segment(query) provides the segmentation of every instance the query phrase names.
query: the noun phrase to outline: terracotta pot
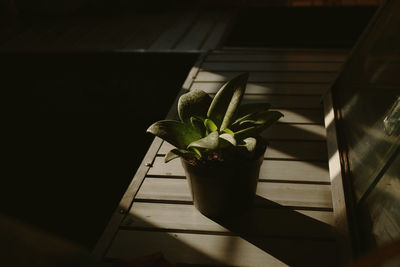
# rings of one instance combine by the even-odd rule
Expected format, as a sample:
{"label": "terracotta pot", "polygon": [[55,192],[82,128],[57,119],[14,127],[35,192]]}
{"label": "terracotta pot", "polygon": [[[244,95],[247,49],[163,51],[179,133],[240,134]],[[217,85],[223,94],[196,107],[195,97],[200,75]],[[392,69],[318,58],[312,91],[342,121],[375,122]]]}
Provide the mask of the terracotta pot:
{"label": "terracotta pot", "polygon": [[252,160],[238,160],[227,162],[220,162],[211,164],[193,165],[183,159],[180,159],[185,170],[186,176],[194,202],[195,207],[203,214],[209,217],[215,217],[215,218],[235,215],[244,211],[252,205],[255,196],[259,173],[260,168],[263,161],[266,146],[264,146],[258,154]]}

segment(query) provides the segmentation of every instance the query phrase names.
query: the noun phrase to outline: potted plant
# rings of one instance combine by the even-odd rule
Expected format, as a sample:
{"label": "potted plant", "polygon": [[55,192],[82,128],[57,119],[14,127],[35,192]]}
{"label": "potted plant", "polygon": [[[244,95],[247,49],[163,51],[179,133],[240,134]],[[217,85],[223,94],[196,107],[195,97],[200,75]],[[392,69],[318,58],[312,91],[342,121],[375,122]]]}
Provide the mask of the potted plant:
{"label": "potted plant", "polygon": [[147,131],[159,137],[175,146],[165,157],[165,163],[180,156],[183,165],[196,208],[205,215],[211,217],[220,217],[244,210],[251,205],[255,195],[259,172],[267,144],[260,134],[284,115],[277,111],[269,111],[270,103],[254,103],[240,105],[244,94],[249,74],[244,73],[225,83],[219,90],[213,99],[206,93],[200,90],[194,90],[182,95],[178,102],[178,112],[180,120],[162,120],[151,125]]}

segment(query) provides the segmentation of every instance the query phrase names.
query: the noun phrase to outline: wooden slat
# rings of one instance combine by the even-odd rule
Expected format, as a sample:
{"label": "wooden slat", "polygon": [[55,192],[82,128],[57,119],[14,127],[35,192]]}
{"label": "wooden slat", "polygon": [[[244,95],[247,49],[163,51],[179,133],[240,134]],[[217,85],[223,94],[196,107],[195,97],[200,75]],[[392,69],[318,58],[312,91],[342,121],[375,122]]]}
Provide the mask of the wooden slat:
{"label": "wooden slat", "polygon": [[[295,95],[320,95],[324,93],[328,90],[329,84],[327,83],[316,84],[296,83],[279,83],[275,84],[271,83],[248,83],[246,89],[246,94],[273,94],[286,95],[290,94]],[[208,83],[200,82],[195,82],[192,87],[191,90],[197,89],[202,90],[206,92],[211,94],[216,93],[220,89],[224,82],[206,82]]]}
{"label": "wooden slat", "polygon": [[188,12],[183,12],[182,17],[178,18],[175,23],[161,34],[158,38],[149,48],[149,50],[164,50],[173,49],[176,44],[180,40],[187,30],[191,27],[193,22],[197,16],[197,10],[192,10]]}
{"label": "wooden slat", "polygon": [[[319,142],[297,141],[270,141],[267,149],[265,154],[265,158],[270,159],[289,159],[306,160],[323,161],[327,162],[327,148],[325,142]],[[165,141],[158,152],[158,155],[164,155],[175,147]]]}
{"label": "wooden slat", "polygon": [[103,41],[101,46],[104,50],[123,49],[148,48],[160,34],[171,22],[172,18],[166,14],[151,14],[141,15],[126,15],[120,18],[117,27],[109,37]]}
{"label": "wooden slat", "polygon": [[[260,199],[264,198],[268,200],[284,206],[315,208],[332,208],[331,194],[329,185],[301,184],[287,183],[259,182],[257,188],[257,194],[260,198],[256,198],[256,203],[260,205]],[[144,200],[171,201],[192,201],[188,185],[186,179],[154,178],[146,178],[139,191],[136,198]]]}
{"label": "wooden slat", "polygon": [[180,263],[204,265],[209,264],[237,266],[335,266],[335,243],[327,241],[314,241],[298,239],[281,239],[258,237],[246,237],[203,234],[138,231],[120,230],[117,235],[109,251],[106,256],[112,259],[127,259],[149,254],[159,251],[163,252],[168,260]]}
{"label": "wooden slat", "polygon": [[209,14],[208,12],[204,12],[200,17],[185,35],[181,41],[176,45],[175,50],[197,50],[201,48],[209,34],[211,30],[215,25],[216,21],[215,14],[213,13]]}
{"label": "wooden slat", "polygon": [[262,135],[264,137],[268,140],[319,140],[325,140],[326,136],[326,131],[324,127],[320,125],[308,125],[296,124],[298,125],[290,124],[277,124],[272,127],[266,130]]}
{"label": "wooden slat", "polygon": [[325,161],[327,159],[326,142],[315,142],[293,141],[270,141],[265,155],[266,158],[285,159],[310,160]]}
{"label": "wooden slat", "polygon": [[206,51],[211,50],[217,48],[217,47],[221,41],[228,26],[232,16],[232,11],[230,10],[222,10],[218,16],[219,18],[214,28],[205,42],[201,49]]}
{"label": "wooden slat", "polygon": [[132,29],[127,37],[125,35],[126,31],[119,34],[123,40],[120,46],[124,49],[148,49],[166,28],[171,25],[171,20],[174,20],[169,16],[171,15],[163,16],[160,14],[156,15],[143,15],[139,16],[140,20],[135,26],[133,19],[129,22]]}
{"label": "wooden slat", "polygon": [[249,53],[244,52],[240,53],[217,53],[215,52],[211,54],[206,58],[206,62],[344,62],[348,56],[345,54],[340,54],[318,53],[304,53],[285,51],[275,52],[256,53],[255,52]]}
{"label": "wooden slat", "polygon": [[326,72],[339,71],[343,63],[330,62],[332,63],[311,63],[307,62],[303,63],[295,62],[238,62],[206,62],[200,67],[204,71],[301,71]]}
{"label": "wooden slat", "polygon": [[[310,83],[328,83],[333,81],[336,76],[336,72],[331,73],[329,72],[324,73],[318,72],[259,72],[250,72],[249,82],[296,82],[303,83],[301,82]],[[242,72],[214,72],[200,71],[195,80],[195,81],[200,82],[217,82],[226,81],[240,74]]]}
{"label": "wooden slat", "polygon": [[[234,228],[244,233],[254,234],[268,236],[319,238],[333,237],[332,225],[333,223],[333,213],[329,211],[295,210],[282,208],[272,209],[257,207],[246,212],[246,216],[239,216],[230,220],[229,224],[223,221],[217,222],[208,218],[200,213],[193,205],[188,204],[149,203],[143,202],[135,202],[121,226],[132,228],[165,229],[171,231],[207,231],[227,233]],[[295,223],[297,227],[290,227]]]}
{"label": "wooden slat", "polygon": [[304,55],[313,54],[324,54],[337,55],[335,54],[341,55],[346,54],[349,52],[347,49],[337,48],[290,48],[268,47],[251,47],[251,49],[244,47],[226,46],[221,49],[213,52],[220,53],[252,53],[256,54],[261,53],[277,53],[277,54],[281,53],[285,53],[306,54]]}
{"label": "wooden slat", "polygon": [[103,45],[106,40],[110,40],[112,35],[115,31],[119,30],[118,20],[115,18],[107,17],[102,20],[98,20],[94,29],[80,40],[80,48],[91,50],[97,50],[95,51],[102,50]]}
{"label": "wooden slat", "polygon": [[299,109],[295,110],[283,109],[270,109],[273,110],[277,110],[281,112],[284,116],[279,119],[280,124],[281,123],[309,123],[322,124],[323,120],[321,111],[319,110],[315,110]]}
{"label": "wooden slat", "polygon": [[[329,182],[329,178],[328,167],[326,163],[316,162],[292,161],[264,160],[260,170],[259,180],[291,181],[298,182]],[[147,175],[160,176],[177,176],[184,177],[185,173],[179,160],[174,160],[164,164],[164,157],[156,157],[152,169],[151,167]]]}
{"label": "wooden slat", "polygon": [[[284,95],[286,96],[278,95],[245,95],[243,98],[242,103],[247,104],[245,103],[265,102],[270,103],[273,108],[282,108],[286,109],[301,108],[313,108],[322,109],[321,97],[319,96],[298,96]],[[322,110],[320,114],[322,115]]]}
{"label": "wooden slat", "polygon": [[[338,234],[338,242],[340,245],[340,257],[342,262],[348,261],[352,258],[351,254],[352,248],[351,249],[350,231],[348,223],[348,209],[346,201],[345,194],[345,188],[346,182],[343,180],[341,167],[342,167],[340,158],[336,125],[334,111],[332,95],[331,91],[324,97],[324,115],[325,126],[327,130],[327,148],[329,160],[329,173],[332,187],[331,192],[333,201],[333,205],[335,221],[335,227]],[[347,181],[347,186],[349,186],[349,181]]]}
{"label": "wooden slat", "polygon": [[64,51],[79,50],[80,48],[81,40],[83,40],[85,36],[91,32],[97,26],[97,21],[90,17],[80,17],[75,19],[75,20],[70,27],[57,41],[54,45],[54,49],[59,49],[60,51]]}

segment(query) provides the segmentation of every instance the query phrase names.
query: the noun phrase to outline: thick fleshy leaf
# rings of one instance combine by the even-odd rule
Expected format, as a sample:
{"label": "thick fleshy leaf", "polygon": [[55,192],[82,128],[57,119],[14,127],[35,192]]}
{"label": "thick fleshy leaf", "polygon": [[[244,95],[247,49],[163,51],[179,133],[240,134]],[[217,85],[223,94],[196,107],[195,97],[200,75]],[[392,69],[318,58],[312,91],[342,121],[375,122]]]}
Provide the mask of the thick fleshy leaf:
{"label": "thick fleshy leaf", "polygon": [[251,104],[246,104],[239,106],[236,114],[235,117],[236,118],[233,124],[234,125],[238,123],[240,123],[240,121],[247,119],[251,114],[261,112],[266,111],[272,106],[268,103],[249,103]]}
{"label": "thick fleshy leaf", "polygon": [[204,122],[199,118],[195,117],[191,117],[190,120],[190,122],[195,129],[200,133],[202,137],[206,135],[206,129],[204,125]]}
{"label": "thick fleshy leaf", "polygon": [[234,132],[228,128],[225,128],[222,132],[229,134],[233,136],[234,136]]}
{"label": "thick fleshy leaf", "polygon": [[259,125],[267,123],[272,121],[273,122],[274,122],[278,119],[283,116],[284,116],[281,112],[277,111],[263,111],[265,112],[254,113],[250,115],[247,119],[240,122],[239,125],[252,124]]}
{"label": "thick fleshy leaf", "polygon": [[246,148],[247,151],[251,153],[253,153],[255,151],[257,143],[257,140],[253,137],[249,137],[242,140],[243,143],[238,146],[240,146]]}
{"label": "thick fleshy leaf", "polygon": [[222,148],[230,146],[236,146],[237,143],[235,138],[230,134],[226,133],[219,135],[219,144],[220,148]]}
{"label": "thick fleshy leaf", "polygon": [[205,118],[207,114],[208,109],[211,103],[212,99],[208,94],[201,90],[194,90],[182,95],[179,99],[178,104],[178,113],[181,121],[185,122],[189,121],[191,117],[196,117]]}
{"label": "thick fleshy leaf", "polygon": [[176,158],[181,157],[186,158],[193,157],[195,156],[193,152],[181,149],[173,149],[167,153],[164,159],[165,163],[166,163]]}
{"label": "thick fleshy leaf", "polygon": [[235,114],[240,103],[243,97],[247,82],[249,74],[247,72],[236,77],[224,84],[215,96],[209,108],[207,113],[207,117],[211,119],[221,131],[229,127],[234,118]]}
{"label": "thick fleshy leaf", "polygon": [[263,112],[256,114],[253,120],[249,120],[246,122],[241,124],[239,129],[235,129],[235,136],[237,140],[241,140],[246,138],[249,137],[255,137],[258,135],[267,128],[277,121],[283,116],[283,114],[277,111],[266,111],[268,112]]}
{"label": "thick fleshy leaf", "polygon": [[164,121],[159,121],[151,125],[147,130],[147,132],[151,133],[159,137],[173,145],[178,148],[185,149],[189,144],[198,139],[202,138],[202,135],[195,129],[194,129],[190,123],[184,123],[179,121],[169,120],[162,120]]}
{"label": "thick fleshy leaf", "polygon": [[219,140],[219,135],[217,131],[214,131],[207,136],[201,139],[197,140],[193,142],[188,145],[188,148],[197,148],[210,150],[214,150],[218,148]]}
{"label": "thick fleshy leaf", "polygon": [[210,133],[218,130],[218,128],[213,121],[209,119],[205,119],[204,122],[204,124],[206,128],[207,133]]}

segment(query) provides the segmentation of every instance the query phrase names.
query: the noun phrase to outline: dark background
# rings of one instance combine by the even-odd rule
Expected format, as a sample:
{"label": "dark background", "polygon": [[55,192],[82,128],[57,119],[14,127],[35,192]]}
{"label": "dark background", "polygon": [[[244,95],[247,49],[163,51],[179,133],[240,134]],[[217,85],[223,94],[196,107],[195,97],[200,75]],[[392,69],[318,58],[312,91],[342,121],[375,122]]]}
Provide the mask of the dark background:
{"label": "dark background", "polygon": [[1,61],[8,66],[2,73],[2,92],[5,110],[2,128],[3,136],[3,167],[1,191],[1,212],[13,216],[42,229],[71,240],[90,248],[95,244],[154,138],[145,132],[148,126],[155,121],[164,119],[197,56],[196,54],[116,53],[42,54],[1,54]]}

